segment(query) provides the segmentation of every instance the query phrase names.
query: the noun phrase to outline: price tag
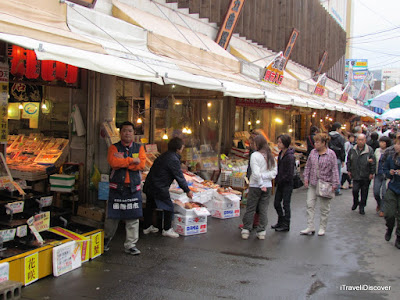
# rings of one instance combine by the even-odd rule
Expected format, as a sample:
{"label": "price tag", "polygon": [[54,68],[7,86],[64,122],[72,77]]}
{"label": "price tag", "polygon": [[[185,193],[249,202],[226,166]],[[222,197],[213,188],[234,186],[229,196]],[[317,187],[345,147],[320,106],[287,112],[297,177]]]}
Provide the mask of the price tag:
{"label": "price tag", "polygon": [[38,280],[39,278],[39,259],[38,252],[34,254],[26,257],[25,258],[25,262],[24,266],[25,274],[25,286]]}
{"label": "price tag", "polygon": [[24,201],[16,201],[18,202],[14,202],[6,204],[5,207],[7,208],[6,211],[7,214],[11,214],[11,211],[14,214],[18,213],[22,213],[24,208]]}
{"label": "price tag", "polygon": [[17,237],[23,237],[27,236],[27,225],[24,225],[17,227],[17,231],[16,233]]}
{"label": "price tag", "polygon": [[53,200],[53,196],[49,196],[45,197],[41,197],[39,201],[42,208],[45,207],[51,206]]}

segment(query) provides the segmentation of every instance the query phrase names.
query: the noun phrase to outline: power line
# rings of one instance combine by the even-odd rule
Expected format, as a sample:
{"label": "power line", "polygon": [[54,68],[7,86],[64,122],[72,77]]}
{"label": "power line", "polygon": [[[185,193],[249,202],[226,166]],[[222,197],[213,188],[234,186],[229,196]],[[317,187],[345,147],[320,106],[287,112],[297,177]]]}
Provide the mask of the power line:
{"label": "power line", "polygon": [[355,42],[350,42],[353,44],[361,44],[370,43],[384,41],[386,40],[397,39],[400,37],[400,35],[396,36],[387,38],[377,39],[373,39],[365,41]]}
{"label": "power line", "polygon": [[350,46],[349,46],[350,48],[362,50],[374,53],[383,54],[390,56],[393,56],[400,57],[400,54],[398,54],[386,53],[379,50],[372,50],[358,47]]}
{"label": "power line", "polygon": [[376,32],[362,35],[358,36],[355,36],[347,38],[348,41],[350,39],[361,38],[374,35],[383,33],[388,32],[395,30],[399,30],[400,28],[400,26],[397,26],[397,27],[389,29]]}

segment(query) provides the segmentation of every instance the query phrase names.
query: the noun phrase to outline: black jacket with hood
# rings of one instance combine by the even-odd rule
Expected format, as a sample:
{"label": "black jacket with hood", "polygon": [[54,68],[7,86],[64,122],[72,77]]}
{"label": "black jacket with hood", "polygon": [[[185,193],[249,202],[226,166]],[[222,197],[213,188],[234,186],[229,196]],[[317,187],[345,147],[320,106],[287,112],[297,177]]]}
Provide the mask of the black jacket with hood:
{"label": "black jacket with hood", "polygon": [[338,132],[336,131],[332,131],[328,133],[331,139],[329,143],[329,148],[333,150],[335,153],[338,159],[340,159],[343,163],[345,160],[345,148],[344,143],[345,145],[345,141],[344,137]]}

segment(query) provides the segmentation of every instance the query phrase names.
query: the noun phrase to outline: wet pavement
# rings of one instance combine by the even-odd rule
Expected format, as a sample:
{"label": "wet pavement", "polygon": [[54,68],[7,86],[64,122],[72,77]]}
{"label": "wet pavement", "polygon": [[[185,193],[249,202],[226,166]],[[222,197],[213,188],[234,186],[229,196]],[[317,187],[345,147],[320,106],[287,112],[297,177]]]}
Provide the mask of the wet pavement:
{"label": "wet pavement", "polygon": [[[384,240],[385,228],[384,218],[379,217],[375,211],[376,203],[370,190],[366,213],[363,217],[357,211],[351,211],[352,199],[351,190],[343,190],[343,195],[335,198],[331,203],[331,211],[325,236],[300,236],[298,232],[306,227],[306,189],[302,188],[294,191],[292,198],[292,220],[290,232],[280,233],[270,229],[270,225],[276,222],[276,214],[271,197],[268,214],[269,220],[266,240],[258,240],[253,232],[248,240],[242,240],[238,226],[241,222],[240,218],[221,220],[212,218],[208,218],[208,233],[175,239],[164,237],[159,233],[146,236],[141,234],[137,246],[143,253],[139,256],[132,256],[124,253],[123,247],[124,235],[124,226],[120,226],[116,237],[112,242],[110,251],[92,261],[86,263],[80,268],[57,278],[50,276],[22,289],[22,299],[375,299],[400,299],[400,250],[394,247],[395,235],[389,243]],[[377,288],[389,286],[389,291],[364,290],[360,291],[348,290],[360,286],[364,288]],[[319,206],[317,203],[316,216],[316,230],[319,223]]]}

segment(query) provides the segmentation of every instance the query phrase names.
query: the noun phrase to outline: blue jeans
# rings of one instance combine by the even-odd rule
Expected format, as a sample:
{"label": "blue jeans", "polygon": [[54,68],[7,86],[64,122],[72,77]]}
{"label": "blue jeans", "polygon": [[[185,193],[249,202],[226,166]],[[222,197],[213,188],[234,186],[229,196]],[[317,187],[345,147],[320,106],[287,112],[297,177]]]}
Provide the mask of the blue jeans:
{"label": "blue jeans", "polygon": [[380,211],[384,212],[384,199],[386,192],[386,179],[384,175],[382,174],[376,174],[375,179],[374,177],[374,182],[373,186],[374,196],[378,206],[380,207]]}
{"label": "blue jeans", "polygon": [[[338,168],[339,176],[339,181],[341,184],[342,176],[341,170],[342,166],[342,161],[339,159],[337,159]],[[339,183],[338,187],[335,192],[338,193],[339,193],[341,189],[340,190],[341,185]]]}

